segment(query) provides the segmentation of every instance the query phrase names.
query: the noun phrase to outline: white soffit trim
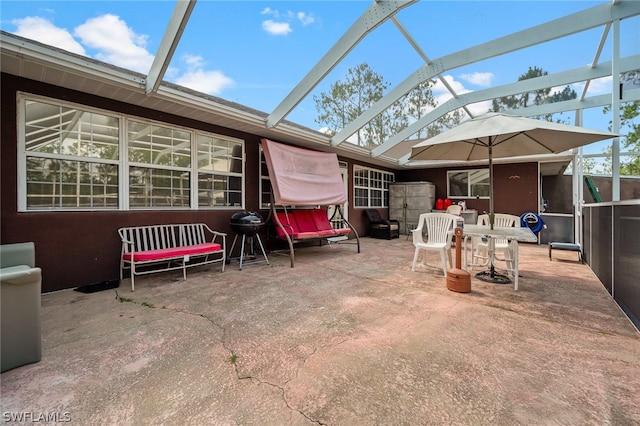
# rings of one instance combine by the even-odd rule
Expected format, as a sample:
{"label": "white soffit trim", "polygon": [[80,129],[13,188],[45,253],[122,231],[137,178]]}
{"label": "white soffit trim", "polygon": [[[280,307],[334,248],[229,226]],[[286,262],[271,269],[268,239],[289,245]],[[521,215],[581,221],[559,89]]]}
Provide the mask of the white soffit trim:
{"label": "white soffit trim", "polygon": [[145,79],[143,75],[78,55],[72,55],[65,51],[9,34],[3,34],[0,38],[0,50],[3,55],[13,56],[19,61],[31,61],[46,67],[66,72],[73,75],[79,75],[100,81],[118,85],[130,89],[139,89],[144,87]]}

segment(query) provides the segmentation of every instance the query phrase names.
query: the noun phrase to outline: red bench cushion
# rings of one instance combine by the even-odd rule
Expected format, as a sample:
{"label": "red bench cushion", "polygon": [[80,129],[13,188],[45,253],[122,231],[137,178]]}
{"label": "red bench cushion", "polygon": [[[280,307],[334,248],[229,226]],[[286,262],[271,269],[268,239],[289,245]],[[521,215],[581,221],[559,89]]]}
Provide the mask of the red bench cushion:
{"label": "red bench cushion", "polygon": [[337,229],[334,229],[333,232],[338,235],[348,235],[351,233],[351,229],[349,228],[341,228]]}
{"label": "red bench cushion", "polygon": [[[322,209],[302,209],[286,212],[276,212],[277,217],[284,227],[287,234],[295,239],[307,239],[336,236],[347,235],[351,232],[350,228],[333,229],[333,228],[327,216],[327,212]],[[286,239],[285,234],[279,226],[276,226],[276,231],[279,238]]]}
{"label": "red bench cushion", "polygon": [[332,226],[327,216],[327,211],[320,209],[313,209],[312,212],[312,216],[316,229],[324,231],[332,230]]}
{"label": "red bench cushion", "polygon": [[294,210],[292,213],[295,218],[296,224],[297,222],[299,232],[317,232],[318,230],[314,222],[312,210]]}
{"label": "red bench cushion", "polygon": [[294,218],[292,214],[283,212],[276,212],[276,215],[279,221],[284,227],[284,233],[281,227],[276,224],[276,230],[278,237],[282,239],[286,239],[285,233],[291,236],[295,233],[299,232],[297,225]]}
{"label": "red bench cushion", "polygon": [[123,253],[123,259],[131,261],[132,259],[135,262],[159,260],[180,257],[188,255],[193,255],[211,253],[216,252],[221,250],[221,245],[217,243],[203,243],[205,244],[165,249],[152,250],[136,252],[132,257],[132,253]]}
{"label": "red bench cushion", "polygon": [[[309,226],[308,222],[303,221],[305,228],[301,229],[296,215],[303,210],[297,211],[295,210],[287,213],[283,212],[275,212],[278,218],[284,227],[287,233],[294,239],[311,239],[320,237],[320,234],[313,228]],[[282,239],[286,238],[280,227],[276,225],[276,230],[278,237]]]}
{"label": "red bench cushion", "polygon": [[345,228],[333,229],[333,228],[328,218],[326,211],[320,209],[312,210],[313,218],[315,224],[319,232],[323,233],[323,236],[334,235],[347,235],[351,232],[351,228]]}

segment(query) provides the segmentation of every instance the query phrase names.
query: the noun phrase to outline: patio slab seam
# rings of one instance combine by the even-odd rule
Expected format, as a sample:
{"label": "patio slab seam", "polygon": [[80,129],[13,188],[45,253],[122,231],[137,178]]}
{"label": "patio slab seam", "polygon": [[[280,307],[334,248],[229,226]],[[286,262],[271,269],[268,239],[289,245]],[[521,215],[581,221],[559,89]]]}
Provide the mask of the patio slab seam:
{"label": "patio slab seam", "polygon": [[[249,381],[255,384],[262,385],[266,385],[280,391],[283,402],[288,409],[301,415],[311,422],[321,425],[326,424],[314,419],[302,410],[297,409],[291,405],[284,386],[263,379],[255,375],[248,374],[244,375],[240,372],[238,363],[234,357],[237,356],[236,351],[230,346],[225,338],[228,334],[226,328],[205,314],[177,308],[167,307],[160,307],[137,301],[133,298],[128,298],[127,302],[146,307],[150,309],[160,309],[192,316],[204,319],[221,331],[222,338],[217,339],[220,344],[229,354],[228,362],[233,368],[236,378],[240,381]],[[297,378],[299,372],[311,357],[318,352],[318,348],[314,347],[311,353],[302,360],[302,367],[296,369],[294,377],[285,381],[284,385]],[[329,348],[337,346],[345,342],[353,339],[345,339],[332,345],[323,345],[323,347]],[[139,327],[152,322],[164,320],[160,318],[155,320],[140,324],[133,328]]]}

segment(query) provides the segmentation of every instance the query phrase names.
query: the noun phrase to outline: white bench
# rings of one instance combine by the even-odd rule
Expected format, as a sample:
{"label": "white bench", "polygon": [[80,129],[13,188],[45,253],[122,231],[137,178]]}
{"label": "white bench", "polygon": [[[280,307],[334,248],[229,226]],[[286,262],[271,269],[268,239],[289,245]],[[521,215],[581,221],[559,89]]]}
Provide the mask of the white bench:
{"label": "white bench", "polygon": [[186,279],[186,268],[219,262],[224,272],[226,257],[226,234],[211,230],[204,222],[195,224],[172,224],[131,227],[125,227],[118,230],[122,243],[120,267],[120,281],[123,280],[125,268],[131,270],[131,287],[134,292],[134,276],[178,269],[183,269],[183,279]]}

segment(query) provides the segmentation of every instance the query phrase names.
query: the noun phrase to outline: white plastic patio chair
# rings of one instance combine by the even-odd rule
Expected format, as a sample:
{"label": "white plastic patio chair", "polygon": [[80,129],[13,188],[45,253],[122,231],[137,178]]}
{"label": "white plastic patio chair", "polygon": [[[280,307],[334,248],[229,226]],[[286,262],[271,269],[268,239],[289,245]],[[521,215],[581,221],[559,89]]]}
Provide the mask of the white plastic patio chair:
{"label": "white plastic patio chair", "polygon": [[[504,256],[501,260],[498,256],[494,256],[495,259],[506,262],[507,270],[513,272],[514,268],[514,244],[517,244],[517,239],[510,242],[506,239],[495,239],[494,244],[495,253],[502,251]],[[472,263],[477,264],[478,259],[488,260],[488,242],[480,238],[472,238]],[[520,227],[520,219],[518,216],[507,214],[496,213],[494,216],[494,227]],[[490,223],[488,214],[478,215],[477,224],[489,227]]]}
{"label": "white plastic patio chair", "polygon": [[462,211],[462,206],[457,204],[453,204],[446,208],[446,213],[451,214],[458,216],[460,216]]}
{"label": "white plastic patio chair", "polygon": [[[453,264],[450,250],[451,242],[453,236],[452,229],[458,217],[447,213],[424,213],[419,216],[419,220],[417,228],[412,230],[413,240],[415,251],[411,270],[415,271],[416,264],[421,251],[424,251],[422,260],[425,266],[430,266],[427,262],[427,251],[436,251],[440,253],[443,273],[446,277],[447,271],[446,257],[444,253],[448,253],[449,265]],[[426,230],[427,240],[424,241],[423,230]]]}

